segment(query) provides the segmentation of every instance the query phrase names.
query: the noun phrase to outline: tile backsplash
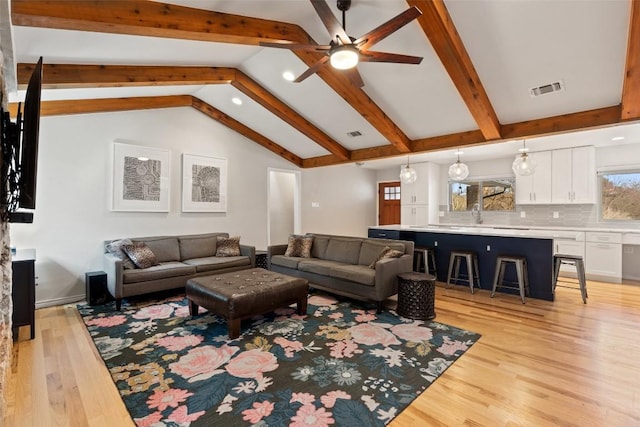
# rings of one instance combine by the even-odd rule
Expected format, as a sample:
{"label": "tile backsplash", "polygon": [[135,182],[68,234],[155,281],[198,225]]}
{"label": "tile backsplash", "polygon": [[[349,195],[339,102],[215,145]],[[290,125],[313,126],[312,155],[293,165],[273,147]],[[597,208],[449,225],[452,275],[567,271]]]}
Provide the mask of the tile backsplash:
{"label": "tile backsplash", "polygon": [[[598,221],[597,205],[583,204],[579,205],[518,205],[515,212],[502,212],[482,211],[482,220],[483,224],[500,225],[526,226],[575,227],[606,228],[640,228],[640,222],[616,221]],[[448,205],[440,205],[439,210],[445,214],[439,218],[441,224],[475,224],[475,219],[470,212],[448,212]],[[525,218],[521,217],[522,212],[526,213]],[[557,213],[558,218],[554,218],[554,213]]]}

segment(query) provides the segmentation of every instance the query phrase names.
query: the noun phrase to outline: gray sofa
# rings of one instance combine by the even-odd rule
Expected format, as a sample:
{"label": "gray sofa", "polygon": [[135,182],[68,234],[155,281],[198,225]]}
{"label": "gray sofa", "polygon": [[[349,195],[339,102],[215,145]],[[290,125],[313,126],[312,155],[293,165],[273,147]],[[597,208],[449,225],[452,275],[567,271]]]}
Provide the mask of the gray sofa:
{"label": "gray sofa", "polygon": [[[270,270],[309,280],[310,286],[348,297],[375,302],[380,312],[384,300],[397,293],[397,274],[412,271],[414,242],[406,241],[314,234],[310,258],[284,256],[288,245],[273,245],[268,248],[268,261]],[[401,257],[379,261],[373,270],[369,266],[386,246],[405,253]]]}
{"label": "gray sofa", "polygon": [[[217,237],[229,237],[228,233],[209,233],[207,234],[142,237],[129,239],[134,243],[139,242],[145,242],[155,256],[159,264],[146,268],[124,268],[123,260],[105,249],[104,262],[104,269],[107,274],[107,283],[109,291],[116,301],[116,309],[120,310],[122,298],[159,291],[183,287],[190,278],[247,269],[255,267],[255,247],[240,244],[241,256],[216,256],[216,249]],[[115,240],[105,241],[105,248],[110,243]]]}

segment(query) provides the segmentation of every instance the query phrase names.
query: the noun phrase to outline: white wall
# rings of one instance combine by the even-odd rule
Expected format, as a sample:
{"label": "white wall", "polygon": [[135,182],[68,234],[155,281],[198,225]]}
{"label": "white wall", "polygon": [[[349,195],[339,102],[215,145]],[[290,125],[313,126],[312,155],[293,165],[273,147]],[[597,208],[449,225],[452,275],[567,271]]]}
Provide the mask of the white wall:
{"label": "white wall", "polygon": [[[367,236],[368,226],[376,225],[376,171],[361,168],[353,164],[309,169],[304,170],[302,174],[302,232],[340,234],[352,236]],[[317,203],[319,207],[312,207],[312,203]]]}
{"label": "white wall", "polygon": [[[259,249],[267,247],[267,177],[269,168],[300,171],[297,167],[251,141],[190,108],[170,109],[48,117],[41,118],[37,202],[33,224],[11,224],[11,245],[20,248],[35,248],[37,252],[36,273],[37,278],[36,299],[37,307],[84,299],[84,277],[86,272],[103,270],[102,245],[105,239],[129,237],[222,231],[241,236],[241,241]],[[302,220],[304,231],[366,236],[368,226],[375,224],[375,172],[350,165],[302,170],[303,196]],[[113,143],[115,139],[134,144],[170,150],[171,173],[170,186],[170,209],[169,213],[111,212],[111,192]],[[228,158],[228,204],[226,213],[181,213],[181,157],[182,153]],[[320,202],[320,208],[311,208],[311,200]]]}
{"label": "white wall", "polygon": [[295,173],[278,171],[270,171],[269,180],[269,219],[270,223],[269,236],[270,240],[273,244],[286,243],[288,236],[294,232],[294,195],[296,179]]}

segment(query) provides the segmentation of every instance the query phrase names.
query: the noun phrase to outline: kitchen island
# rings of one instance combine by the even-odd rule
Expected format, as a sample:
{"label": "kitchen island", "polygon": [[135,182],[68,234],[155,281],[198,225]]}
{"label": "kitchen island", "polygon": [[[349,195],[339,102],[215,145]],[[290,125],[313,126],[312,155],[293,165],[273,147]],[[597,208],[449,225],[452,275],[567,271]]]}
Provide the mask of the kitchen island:
{"label": "kitchen island", "polygon": [[[481,289],[491,290],[493,281],[497,256],[503,254],[522,255],[527,257],[530,297],[544,300],[553,301],[552,283],[553,277],[553,241],[558,238],[579,240],[584,238],[584,233],[572,231],[550,230],[533,230],[495,227],[433,226],[420,227],[412,226],[382,226],[369,228],[369,237],[415,241],[415,246],[427,246],[435,248],[438,281],[446,282],[451,251],[456,249],[475,250],[478,254]],[[511,267],[505,275],[505,280],[515,281],[515,271]],[[504,289],[498,291],[516,294],[518,290]],[[461,266],[461,271],[466,273],[465,268]]]}

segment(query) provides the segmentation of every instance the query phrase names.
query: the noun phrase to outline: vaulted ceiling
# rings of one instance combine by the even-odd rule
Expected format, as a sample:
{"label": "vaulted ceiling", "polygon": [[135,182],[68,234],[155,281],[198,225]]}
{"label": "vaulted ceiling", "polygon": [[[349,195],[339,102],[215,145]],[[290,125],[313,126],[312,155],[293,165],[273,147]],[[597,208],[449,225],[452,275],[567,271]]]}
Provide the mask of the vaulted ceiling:
{"label": "vaulted ceiling", "polygon": [[[43,116],[190,106],[302,168],[363,161],[471,146],[493,144],[525,138],[633,123],[640,119],[640,6],[637,1],[583,0],[475,0],[355,0],[346,15],[346,33],[357,38],[413,5],[422,11],[421,16],[376,45],[376,50],[424,57],[420,65],[362,63],[357,66],[366,86],[356,88],[342,72],[327,66],[299,84],[282,79],[284,70],[299,75],[320,58],[320,54],[258,46],[265,41],[327,44],[330,37],[308,0],[177,0],[166,3],[150,1],[68,1],[11,0],[14,72],[19,90],[25,87],[37,57],[44,57],[42,112]],[[561,81],[563,91],[532,97],[528,89]],[[334,0],[327,0],[336,17],[341,17]],[[233,97],[243,101],[241,107],[230,102]],[[355,130],[363,135],[356,137],[347,135]],[[17,91],[13,99],[19,100],[23,92]]]}

